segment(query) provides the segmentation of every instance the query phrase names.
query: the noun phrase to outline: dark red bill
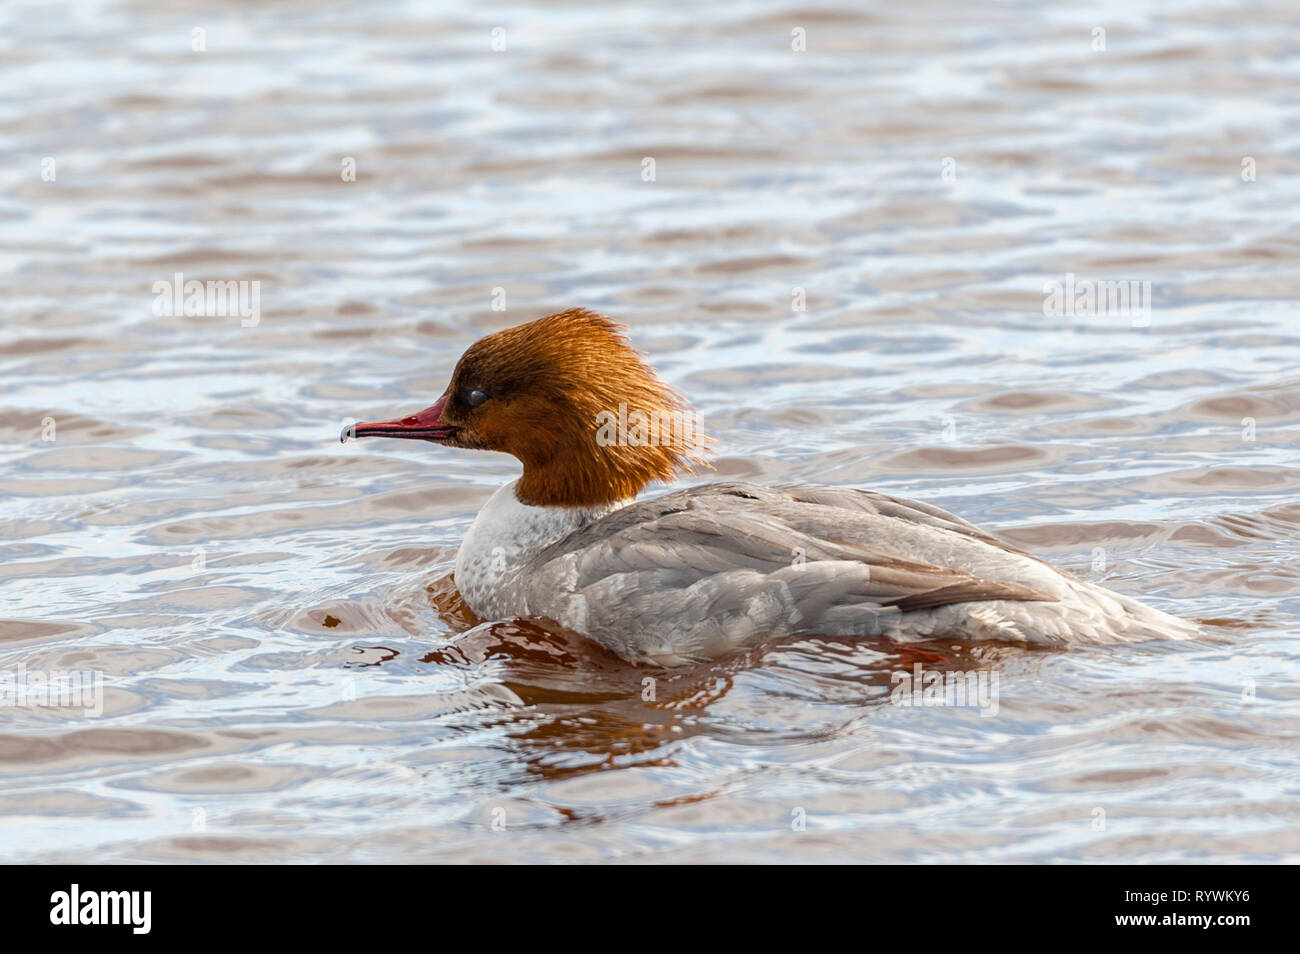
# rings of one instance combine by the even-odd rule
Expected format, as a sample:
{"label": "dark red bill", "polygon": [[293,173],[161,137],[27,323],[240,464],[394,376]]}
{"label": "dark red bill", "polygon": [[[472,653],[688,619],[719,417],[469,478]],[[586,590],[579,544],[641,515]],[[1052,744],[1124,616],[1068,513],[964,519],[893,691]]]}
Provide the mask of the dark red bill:
{"label": "dark red bill", "polygon": [[349,437],[382,437],[436,441],[444,440],[455,433],[456,428],[442,423],[441,419],[447,400],[445,394],[435,405],[408,417],[389,421],[357,423],[343,427],[340,437],[340,442],[346,442]]}

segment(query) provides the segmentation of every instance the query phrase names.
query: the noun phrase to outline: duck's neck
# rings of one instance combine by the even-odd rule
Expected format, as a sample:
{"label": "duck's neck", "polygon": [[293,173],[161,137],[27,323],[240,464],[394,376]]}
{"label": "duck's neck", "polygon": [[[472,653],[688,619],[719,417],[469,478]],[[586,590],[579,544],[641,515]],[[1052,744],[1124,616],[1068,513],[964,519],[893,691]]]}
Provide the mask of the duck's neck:
{"label": "duck's neck", "polygon": [[516,493],[517,479],[498,489],[481,509],[466,535],[457,554],[455,572],[457,587],[472,609],[483,602],[484,595],[514,575],[530,557],[601,517],[630,503],[631,499],[590,507],[535,506],[521,502]]}

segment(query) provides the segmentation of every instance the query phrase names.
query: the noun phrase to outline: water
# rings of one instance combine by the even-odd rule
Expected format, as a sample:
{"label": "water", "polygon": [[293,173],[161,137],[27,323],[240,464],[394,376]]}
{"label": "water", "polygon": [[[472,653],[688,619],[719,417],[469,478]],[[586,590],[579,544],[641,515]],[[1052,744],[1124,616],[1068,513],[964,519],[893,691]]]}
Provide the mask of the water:
{"label": "water", "polygon": [[[812,13],[781,2],[632,11],[596,3],[463,9],[421,4],[6,4],[0,11],[0,388],[0,671],[103,673],[103,714],[50,706],[0,707],[0,856],[9,861],[1251,861],[1300,859],[1300,567],[1300,318],[1298,9],[1285,5],[1176,3],[818,5]],[[344,421],[392,416],[431,404],[463,348],[482,333],[578,304],[619,317],[719,439],[718,476],[873,487],[944,505],[1077,573],[1185,617],[1217,621],[1203,643],[1051,652],[937,643],[899,654],[872,643],[793,641],[683,671],[655,672],[656,700],[642,700],[645,671],[524,622],[472,626],[445,578],[476,508],[517,469],[509,458],[393,442],[337,443]],[[892,674],[916,665],[998,677],[998,710],[890,705]],[[156,314],[154,285],[180,272],[186,280],[260,282],[258,318]],[[1044,286],[1075,280],[1151,282],[1148,314],[1044,314]]]}

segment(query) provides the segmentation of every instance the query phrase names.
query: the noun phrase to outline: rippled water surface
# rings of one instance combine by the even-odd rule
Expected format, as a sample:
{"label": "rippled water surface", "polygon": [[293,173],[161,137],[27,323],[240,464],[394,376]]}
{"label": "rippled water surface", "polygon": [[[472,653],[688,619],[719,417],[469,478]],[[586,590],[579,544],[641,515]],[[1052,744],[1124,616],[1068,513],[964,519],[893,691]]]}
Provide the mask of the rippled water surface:
{"label": "rippled water surface", "polygon": [[[16,680],[64,670],[104,674],[103,713],[36,705],[0,707],[0,857],[8,861],[833,860],[930,861],[1271,861],[1300,859],[1300,307],[1300,9],[1293,4],[902,4],[558,5],[13,3],[0,6],[0,507],[0,667]],[[785,642],[704,666],[652,673],[525,621],[474,625],[446,580],[459,539],[490,491],[517,473],[512,459],[398,442],[337,443],[344,421],[394,416],[432,403],[462,349],[482,333],[578,304],[612,314],[703,412],[722,476],[867,486],[940,504],[1077,573],[1182,616],[1213,621],[1203,642],[1057,652],[940,643],[907,650],[836,640]],[[998,676],[998,712],[890,705],[892,673],[915,665]],[[259,317],[156,314],[154,287],[175,277],[261,283]],[[1044,285],[1067,278],[1151,282],[1150,316],[1044,314]]]}

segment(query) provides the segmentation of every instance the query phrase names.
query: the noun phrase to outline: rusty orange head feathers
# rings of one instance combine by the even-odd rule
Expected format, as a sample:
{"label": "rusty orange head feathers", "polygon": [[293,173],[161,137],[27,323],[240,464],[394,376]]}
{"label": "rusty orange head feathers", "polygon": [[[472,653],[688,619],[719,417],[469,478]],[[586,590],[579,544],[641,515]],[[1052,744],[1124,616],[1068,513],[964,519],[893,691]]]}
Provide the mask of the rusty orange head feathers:
{"label": "rusty orange head feathers", "polygon": [[471,346],[461,358],[442,397],[429,409],[399,420],[354,425],[349,431],[357,437],[380,436],[421,439],[452,446],[502,451],[517,457],[525,468],[515,493],[526,504],[556,506],[595,506],[633,497],[653,480],[668,481],[702,463],[710,439],[698,430],[698,415],[681,396],[661,380],[628,341],[623,327],[610,319],[585,309],[572,309],[488,335]]}

